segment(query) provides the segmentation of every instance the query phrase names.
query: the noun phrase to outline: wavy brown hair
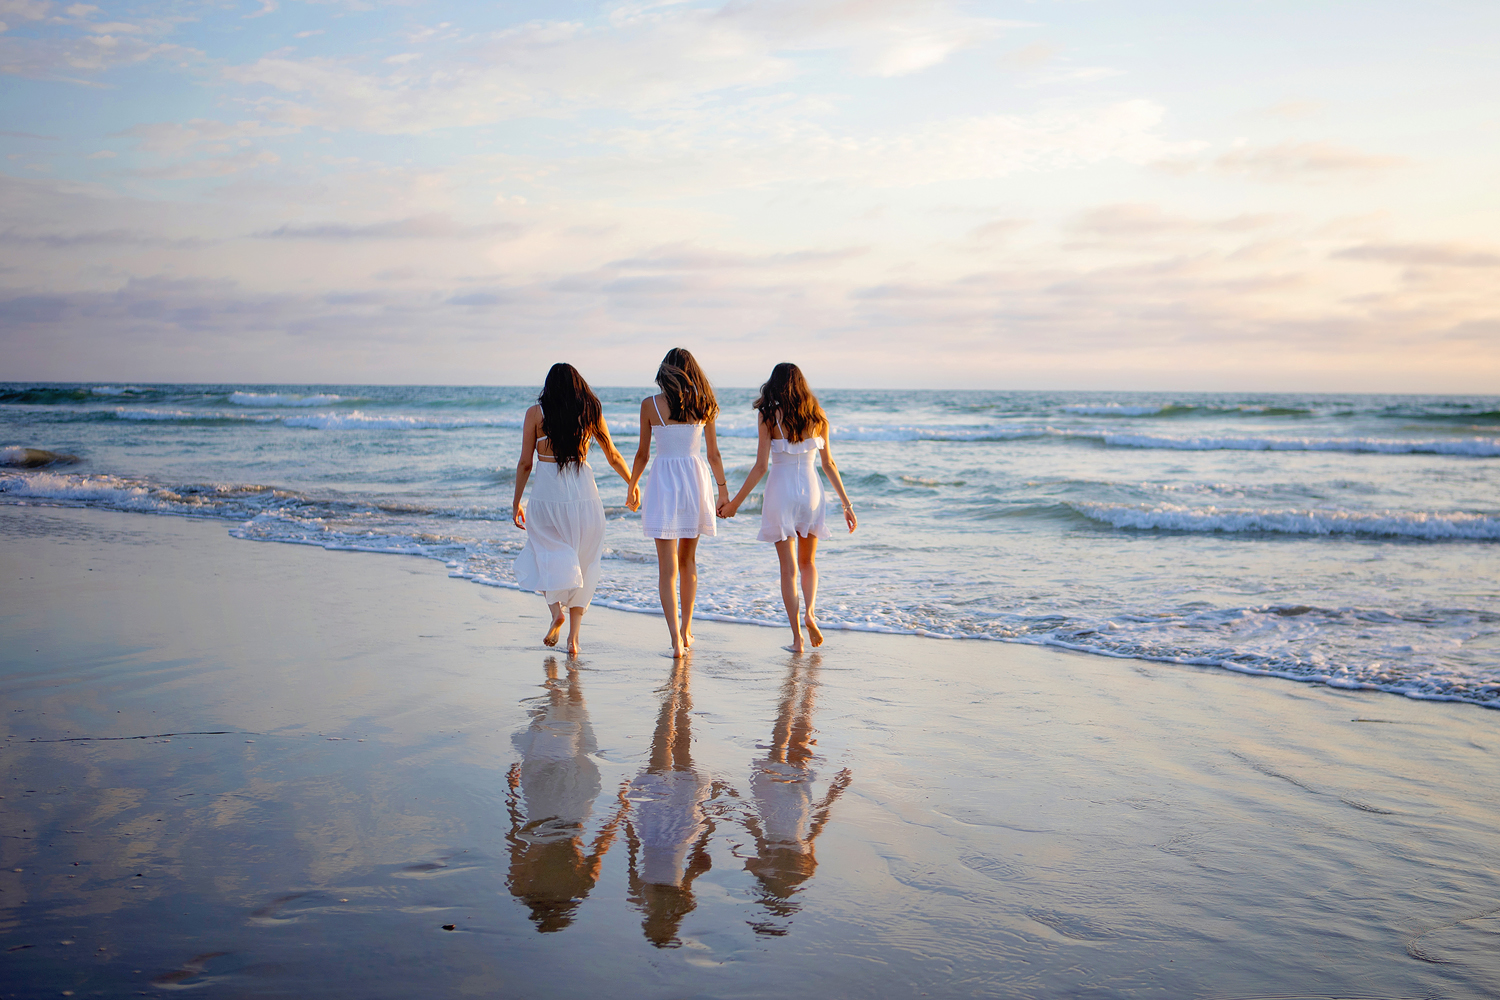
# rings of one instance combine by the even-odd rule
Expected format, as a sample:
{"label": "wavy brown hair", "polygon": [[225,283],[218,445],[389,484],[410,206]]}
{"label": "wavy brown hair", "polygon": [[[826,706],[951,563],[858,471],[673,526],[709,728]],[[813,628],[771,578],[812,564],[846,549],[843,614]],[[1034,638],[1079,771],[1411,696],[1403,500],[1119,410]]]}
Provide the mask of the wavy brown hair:
{"label": "wavy brown hair", "polygon": [[761,387],[759,396],[751,406],[759,412],[761,419],[768,427],[775,423],[778,409],[782,431],[789,442],[796,443],[825,432],[828,423],[826,415],[797,365],[784,362],[776,365],[767,381]]}
{"label": "wavy brown hair", "polygon": [[720,410],[714,391],[706,376],[690,352],[682,348],[672,348],[665,356],[654,379],[667,400],[671,419],[687,423],[706,423],[714,420]]}
{"label": "wavy brown hair", "polygon": [[590,438],[600,435],[604,427],[600,402],[580,373],[570,364],[556,363],[549,371],[538,399],[542,412],[543,427],[560,471],[569,465],[581,463],[584,450]]}

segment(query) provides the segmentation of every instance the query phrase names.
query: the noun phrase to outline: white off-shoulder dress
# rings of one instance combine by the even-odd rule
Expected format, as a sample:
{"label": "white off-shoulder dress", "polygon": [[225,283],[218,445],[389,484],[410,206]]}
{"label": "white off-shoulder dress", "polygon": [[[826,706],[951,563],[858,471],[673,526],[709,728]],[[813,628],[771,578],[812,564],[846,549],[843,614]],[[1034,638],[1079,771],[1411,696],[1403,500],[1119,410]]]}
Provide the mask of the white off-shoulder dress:
{"label": "white off-shoulder dress", "polygon": [[826,495],[815,465],[818,454],[824,446],[823,436],[814,436],[795,443],[787,441],[777,415],[777,425],[784,437],[771,440],[769,473],[764,493],[762,519],[758,540],[775,543],[795,536],[827,538],[830,534],[826,524]]}
{"label": "white off-shoulder dress", "polygon": [[565,608],[589,606],[600,578],[606,519],[592,469],[586,461],[560,468],[554,461],[540,461],[535,464],[531,499],[526,510],[526,543],[512,565],[515,578],[523,589],[542,593],[549,604],[559,603]]}
{"label": "white off-shoulder dress", "polygon": [[[704,424],[663,424],[652,427],[656,449],[642,497],[642,528],[646,537],[657,539],[682,539],[716,535],[716,520],[711,471],[703,455]],[[652,396],[652,404],[661,420],[660,408]]]}

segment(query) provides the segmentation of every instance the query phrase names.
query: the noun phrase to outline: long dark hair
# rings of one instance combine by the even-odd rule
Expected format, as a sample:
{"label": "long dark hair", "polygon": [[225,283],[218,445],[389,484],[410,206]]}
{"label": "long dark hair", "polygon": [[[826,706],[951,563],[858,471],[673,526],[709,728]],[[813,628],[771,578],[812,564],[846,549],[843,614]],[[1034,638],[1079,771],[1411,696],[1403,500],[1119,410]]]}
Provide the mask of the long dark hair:
{"label": "long dark hair", "polygon": [[767,381],[761,386],[759,396],[751,406],[759,412],[761,420],[769,427],[775,421],[779,409],[781,428],[788,442],[796,443],[818,434],[826,428],[827,418],[797,365],[784,362],[776,365]]}
{"label": "long dark hair", "polygon": [[671,419],[687,423],[705,423],[716,419],[719,408],[713,389],[706,376],[690,352],[683,348],[673,348],[667,352],[654,379],[667,400]]}
{"label": "long dark hair", "polygon": [[542,410],[543,427],[560,471],[568,465],[581,463],[583,452],[590,438],[602,434],[603,420],[600,402],[580,373],[568,363],[556,363],[549,370],[542,390],[537,398]]}

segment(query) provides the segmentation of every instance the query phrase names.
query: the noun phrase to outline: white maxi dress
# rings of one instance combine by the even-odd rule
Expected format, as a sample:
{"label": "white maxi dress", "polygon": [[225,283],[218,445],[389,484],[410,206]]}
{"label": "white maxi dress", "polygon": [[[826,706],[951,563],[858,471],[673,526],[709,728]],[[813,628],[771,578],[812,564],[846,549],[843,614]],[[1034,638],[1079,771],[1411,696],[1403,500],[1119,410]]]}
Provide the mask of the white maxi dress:
{"label": "white maxi dress", "polygon": [[562,468],[553,461],[538,461],[534,467],[531,499],[526,510],[526,543],[512,565],[515,577],[521,588],[542,593],[549,604],[560,604],[565,608],[589,606],[600,578],[606,519],[592,469],[585,461]]}
{"label": "white maxi dress", "polygon": [[[828,538],[829,534],[826,522],[826,495],[815,466],[818,453],[824,446],[824,438],[816,436],[795,443],[786,441],[783,429],[783,438],[771,440],[769,473],[764,493],[762,520],[757,540],[774,543],[786,540],[794,536]],[[776,425],[781,429],[779,414]]]}
{"label": "white maxi dress", "polygon": [[[651,428],[656,441],[656,453],[649,471],[642,499],[642,527],[646,537],[658,539],[682,539],[716,535],[716,517],[712,485],[712,474],[704,455],[704,424],[665,424]],[[653,397],[652,401],[660,420],[662,415]]]}

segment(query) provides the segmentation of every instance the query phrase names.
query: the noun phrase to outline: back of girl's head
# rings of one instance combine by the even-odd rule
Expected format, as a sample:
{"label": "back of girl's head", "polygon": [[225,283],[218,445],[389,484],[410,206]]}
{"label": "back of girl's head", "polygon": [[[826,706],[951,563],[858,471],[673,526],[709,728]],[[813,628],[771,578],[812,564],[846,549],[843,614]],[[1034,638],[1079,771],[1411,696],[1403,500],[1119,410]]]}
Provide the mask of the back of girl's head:
{"label": "back of girl's head", "polygon": [[683,348],[673,348],[667,352],[654,379],[668,402],[671,419],[689,423],[702,423],[716,419],[719,408],[712,386],[691,353]]}
{"label": "back of girl's head", "polygon": [[556,363],[549,371],[537,400],[542,409],[544,429],[560,470],[570,464],[581,462],[583,450],[591,436],[596,435],[602,427],[602,410],[598,399],[580,373],[570,364]]}
{"label": "back of girl's head", "polygon": [[799,367],[789,362],[782,362],[774,367],[769,378],[761,387],[759,396],[752,405],[760,414],[762,419],[768,426],[777,420],[778,412],[782,429],[788,441],[795,443],[822,432],[827,422],[825,414],[809,387]]}

